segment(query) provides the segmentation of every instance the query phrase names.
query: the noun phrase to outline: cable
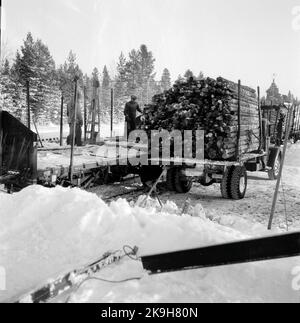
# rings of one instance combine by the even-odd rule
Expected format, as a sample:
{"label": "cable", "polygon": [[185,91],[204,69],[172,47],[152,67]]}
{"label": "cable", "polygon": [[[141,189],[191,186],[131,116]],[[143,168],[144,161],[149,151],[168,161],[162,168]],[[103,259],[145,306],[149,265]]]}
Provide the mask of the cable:
{"label": "cable", "polygon": [[[67,299],[65,303],[69,303],[70,299],[71,298],[73,294],[77,293],[82,286],[87,282],[92,280],[102,282],[114,284],[118,284],[125,283],[131,281],[140,280],[143,278],[141,277],[135,277],[117,281],[94,277],[88,277],[79,284],[74,291]],[[124,245],[123,248],[124,254],[129,258],[134,261],[141,261],[141,258],[137,257],[138,256],[134,257],[134,255],[137,255],[137,251],[138,251],[137,247],[132,247],[128,245]]]}
{"label": "cable", "polygon": [[74,292],[69,296],[65,302],[65,303],[69,303],[70,300],[73,294],[78,293],[78,292],[83,285],[89,281],[95,281],[108,283],[115,284],[120,284],[132,281],[138,281],[142,279],[142,277],[134,277],[122,280],[116,281],[109,280],[101,278],[93,277],[88,277],[78,285]]}
{"label": "cable", "polygon": [[[123,246],[123,250],[125,255],[132,260],[136,261],[140,261],[141,260],[140,257],[137,256],[137,251],[136,247],[134,248],[128,245],[124,245],[126,246]],[[129,249],[129,252],[126,250]]]}

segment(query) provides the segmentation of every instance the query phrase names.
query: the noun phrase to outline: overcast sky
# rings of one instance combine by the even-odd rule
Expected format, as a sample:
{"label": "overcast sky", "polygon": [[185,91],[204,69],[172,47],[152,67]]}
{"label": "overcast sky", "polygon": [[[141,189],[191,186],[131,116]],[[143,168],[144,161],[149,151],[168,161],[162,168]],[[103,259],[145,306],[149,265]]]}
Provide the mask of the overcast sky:
{"label": "overcast sky", "polygon": [[300,97],[300,30],[294,27],[292,11],[297,12],[296,6],[300,6],[300,0],[155,0],[7,0],[3,0],[4,14],[3,26],[4,30],[3,40],[8,42],[9,47],[14,51],[20,46],[27,32],[31,31],[35,37],[41,38],[49,47],[54,58],[58,64],[62,64],[71,48],[77,55],[79,64],[85,72],[90,73],[95,65],[101,70],[106,63],[112,72],[121,50],[126,54],[133,48],[137,48],[144,42],[154,54],[156,59],[156,70],[159,78],[165,66],[170,70],[173,80],[190,68],[197,74],[202,70],[206,76],[215,77],[221,75],[233,80],[241,79],[243,83],[255,87],[259,84],[264,91],[271,83],[274,72],[282,94],[290,89]]}

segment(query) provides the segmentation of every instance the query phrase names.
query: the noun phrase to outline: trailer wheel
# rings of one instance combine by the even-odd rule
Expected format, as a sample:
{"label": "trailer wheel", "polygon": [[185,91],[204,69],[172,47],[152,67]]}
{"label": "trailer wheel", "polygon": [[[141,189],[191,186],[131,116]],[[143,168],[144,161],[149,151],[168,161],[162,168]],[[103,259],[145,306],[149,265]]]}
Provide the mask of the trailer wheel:
{"label": "trailer wheel", "polygon": [[225,199],[230,199],[232,198],[231,193],[230,184],[231,186],[231,180],[233,169],[233,167],[229,167],[231,168],[227,168],[224,174],[221,184],[221,189],[222,197]]}
{"label": "trailer wheel", "polygon": [[188,178],[185,174],[183,170],[179,168],[178,168],[174,170],[174,178],[175,188],[176,192],[181,193],[187,193],[191,190],[193,183],[192,179]]}
{"label": "trailer wheel", "polygon": [[176,190],[175,185],[175,173],[176,169],[174,168],[170,168],[167,173],[167,189],[172,192]]}
{"label": "trailer wheel", "polygon": [[230,187],[231,197],[232,199],[237,200],[243,199],[245,196],[247,188],[247,172],[245,167],[243,166],[236,166],[238,167],[234,167],[232,174]]}
{"label": "trailer wheel", "polygon": [[277,157],[271,170],[269,170],[268,175],[270,180],[277,180],[279,176],[280,170],[282,159],[280,153]]}

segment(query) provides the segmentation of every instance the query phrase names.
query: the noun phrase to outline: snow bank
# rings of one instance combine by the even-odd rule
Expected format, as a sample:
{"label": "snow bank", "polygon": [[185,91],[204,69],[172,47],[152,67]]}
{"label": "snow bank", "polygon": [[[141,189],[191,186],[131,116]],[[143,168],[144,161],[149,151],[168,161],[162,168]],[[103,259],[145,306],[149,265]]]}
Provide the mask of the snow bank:
{"label": "snow bank", "polygon": [[[0,195],[0,265],[7,270],[7,292],[0,292],[0,300],[6,300],[39,285],[49,278],[54,278],[59,274],[93,261],[107,251],[120,249],[125,244],[139,247],[140,254],[150,254],[196,247],[240,239],[249,238],[249,235],[227,226],[231,224],[250,233],[249,226],[254,227],[251,223],[242,223],[237,219],[222,221],[219,217],[219,224],[206,219],[204,209],[199,205],[189,211],[190,215],[181,215],[181,211],[172,202],[168,202],[161,211],[153,204],[144,208],[129,205],[124,199],[107,205],[95,195],[76,189],[48,189],[34,185],[15,195]],[[114,286],[92,282],[85,285],[71,300],[75,301],[137,302],[232,301],[299,301],[299,294],[291,289],[292,279],[291,271],[300,259],[293,259],[212,269],[197,270],[151,277],[146,275],[141,281]],[[120,279],[144,274],[140,263],[135,262],[128,259],[118,266],[110,268],[100,273],[111,279]],[[255,225],[260,234],[264,234],[264,229]]]}

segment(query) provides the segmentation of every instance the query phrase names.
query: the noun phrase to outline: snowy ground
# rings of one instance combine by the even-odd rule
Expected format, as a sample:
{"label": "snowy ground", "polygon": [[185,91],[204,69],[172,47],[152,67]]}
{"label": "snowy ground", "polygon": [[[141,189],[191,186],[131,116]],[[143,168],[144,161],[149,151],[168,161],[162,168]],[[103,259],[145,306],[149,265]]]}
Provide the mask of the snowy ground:
{"label": "snowy ground", "polygon": [[[107,205],[94,194],[74,189],[30,187],[15,195],[0,194],[0,222],[0,266],[5,268],[7,275],[7,291],[0,291],[0,301],[10,300],[16,295],[36,287],[48,279],[97,259],[106,251],[120,249],[126,244],[139,246],[141,255],[198,247],[223,242],[268,235],[266,229],[275,183],[267,180],[267,174],[255,174],[250,181],[247,197],[242,201],[234,202],[221,199],[218,186],[214,186],[208,189],[195,186],[189,195],[192,206],[186,215],[181,216],[181,210],[187,196],[168,194],[163,194],[163,200],[168,201],[162,211],[155,205],[144,208],[131,205],[123,199]],[[156,276],[149,276],[144,272],[140,263],[127,259],[117,266],[113,266],[101,272],[100,277],[115,280],[141,276],[142,280],[123,284],[110,284],[93,281],[88,282],[70,298],[74,302],[251,302],[300,302],[300,292],[292,288],[293,277],[292,272],[300,263],[300,258],[289,259],[175,273]],[[284,177],[286,193],[286,206],[292,230],[300,230],[299,220],[300,166],[298,162],[300,155],[300,144],[289,147]],[[282,232],[285,221],[282,207],[283,199],[281,195],[273,233]],[[66,301],[60,298],[55,301]]]}
{"label": "snowy ground", "polygon": [[[52,124],[51,125],[43,126],[37,126],[39,134],[42,140],[45,139],[50,139],[59,138],[60,136],[60,126]],[[110,137],[111,135],[110,124],[101,124],[100,134],[102,138]],[[120,123],[118,124],[114,124],[113,131],[113,136],[123,136],[124,132],[124,123]],[[67,124],[66,123],[63,127],[64,138],[66,138],[69,134],[69,125]],[[34,125],[32,125],[32,130],[34,131],[35,130]]]}

